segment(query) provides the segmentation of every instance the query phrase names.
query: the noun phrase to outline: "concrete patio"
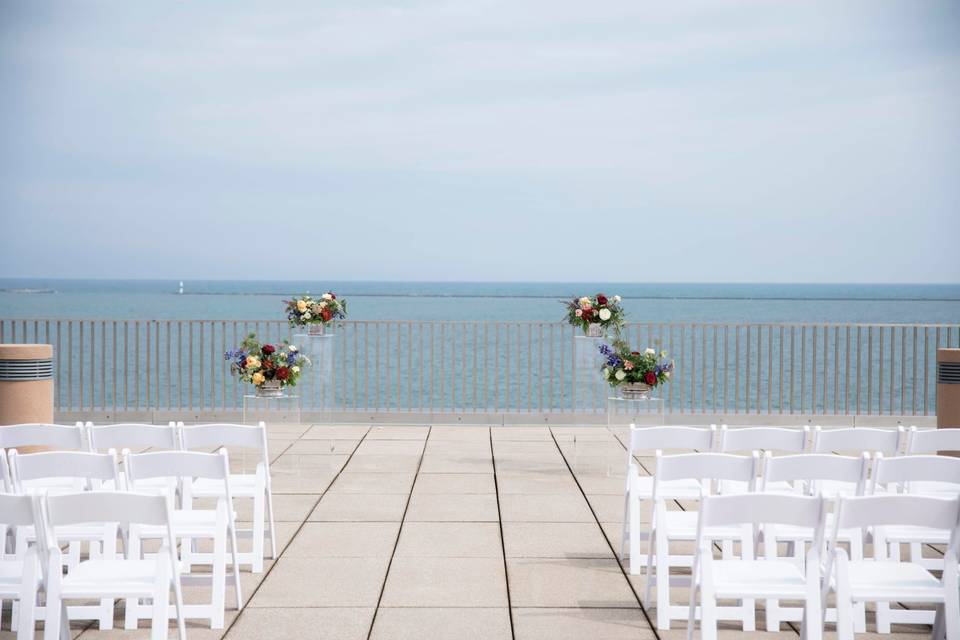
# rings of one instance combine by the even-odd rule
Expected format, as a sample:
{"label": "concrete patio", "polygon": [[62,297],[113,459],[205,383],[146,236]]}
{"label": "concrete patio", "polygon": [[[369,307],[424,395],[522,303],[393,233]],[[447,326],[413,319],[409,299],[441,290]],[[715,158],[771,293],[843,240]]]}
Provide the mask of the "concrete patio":
{"label": "concrete patio", "polygon": [[[625,455],[621,433],[598,427],[566,427],[364,426],[276,425],[270,426],[273,482],[279,531],[279,559],[268,563],[264,574],[243,573],[244,610],[228,610],[226,629],[215,631],[190,623],[189,638],[385,640],[420,639],[613,640],[647,638],[685,639],[684,623],[667,632],[656,632],[650,623],[653,613],[641,603],[642,581],[627,575],[616,558],[622,513]],[[79,625],[75,629],[81,639],[147,637],[148,629],[100,631],[93,625]],[[727,624],[722,637],[797,637],[796,626],[777,634],[740,632],[736,625]],[[895,627],[894,635],[865,634],[873,638],[920,637],[923,627]],[[246,466],[253,461],[235,458],[234,466]]]}

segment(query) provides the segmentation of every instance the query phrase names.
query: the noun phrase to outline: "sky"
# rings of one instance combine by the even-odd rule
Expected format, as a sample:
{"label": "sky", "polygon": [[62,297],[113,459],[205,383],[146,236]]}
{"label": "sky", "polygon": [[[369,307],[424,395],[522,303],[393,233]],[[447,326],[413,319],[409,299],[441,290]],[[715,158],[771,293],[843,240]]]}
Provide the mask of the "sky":
{"label": "sky", "polygon": [[0,14],[0,277],[683,282],[960,282],[960,2],[947,1],[648,2],[516,1],[92,2],[51,3],[3,0]]}

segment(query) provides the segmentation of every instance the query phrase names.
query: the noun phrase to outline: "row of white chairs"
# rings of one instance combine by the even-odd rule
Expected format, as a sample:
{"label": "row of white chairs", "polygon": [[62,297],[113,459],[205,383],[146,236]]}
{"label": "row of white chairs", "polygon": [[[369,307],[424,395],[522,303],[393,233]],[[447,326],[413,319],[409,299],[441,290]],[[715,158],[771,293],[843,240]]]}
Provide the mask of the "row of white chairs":
{"label": "row of white chairs", "polygon": [[[694,559],[689,556],[670,556],[667,543],[658,543],[655,533],[657,520],[670,521],[673,534],[683,540],[694,541],[696,532],[696,512],[666,511],[667,500],[697,500],[716,491],[735,493],[758,490],[799,493],[807,495],[856,496],[888,489],[918,491],[937,496],[956,496],[960,491],[960,460],[934,456],[908,456],[913,460],[898,467],[887,464],[883,470],[899,469],[899,475],[879,471],[884,450],[896,456],[902,431],[862,429],[853,430],[815,431],[814,451],[876,450],[874,472],[870,474],[870,455],[847,456],[819,453],[771,457],[771,451],[805,451],[806,432],[802,429],[760,428],[729,429],[678,427],[648,427],[631,430],[622,550],[629,541],[631,573],[638,574],[641,566],[640,539],[651,539],[651,533],[640,524],[640,506],[645,499],[654,501],[653,534],[647,556],[647,597],[654,582],[652,571],[655,558],[659,573],[669,575],[669,566],[690,566]],[[663,480],[657,497],[655,489],[660,471],[658,464],[656,476],[644,476],[635,455],[657,451],[657,460],[661,460],[660,450],[709,451],[714,448],[729,451],[767,450],[761,460],[759,456],[750,473],[739,478],[722,478],[716,486],[703,482],[708,475]],[[920,432],[911,428],[908,451],[960,448],[959,432]],[[900,541],[910,543],[912,559],[922,563],[920,550],[923,543],[946,543],[950,532],[908,531],[900,530],[890,552],[898,558]],[[658,627],[669,628],[670,620],[685,617],[684,608],[658,606]],[[795,560],[802,561],[804,547],[813,541],[808,529],[787,540],[794,551]],[[848,531],[845,539],[854,558],[862,558],[862,540]],[[878,607],[878,630],[889,631],[890,608],[881,603]],[[779,629],[780,612],[774,601],[767,609],[768,629]],[[736,613],[746,628],[753,628],[753,606],[743,605]],[[897,621],[926,621],[927,612],[912,612],[898,613]],[[658,583],[658,604],[669,602],[669,583],[665,580]],[[856,630],[862,631],[865,625],[862,605],[857,605]],[[722,542],[724,557],[732,555],[734,536]],[[927,566],[936,566],[936,561],[926,560]]]}
{"label": "row of white chairs", "polygon": [[[251,538],[251,550],[240,552],[240,563],[255,573],[261,573],[264,567],[265,541],[269,540],[269,558],[276,558],[276,537],[267,432],[264,422],[255,426],[222,423],[185,426],[183,422],[160,425],[128,423],[103,425],[78,423],[74,426],[43,424],[21,424],[0,428],[0,451],[28,447],[43,447],[58,450],[100,452],[149,449],[153,451],[178,450],[210,450],[225,446],[234,456],[252,450],[256,465],[252,472],[231,474],[229,481],[234,499],[252,499],[253,515],[251,527],[238,530],[240,538]],[[222,491],[217,483],[201,479],[193,482],[192,495],[196,498],[221,498]],[[0,471],[5,492],[12,490],[9,474]]]}
{"label": "row of white chairs", "polygon": [[[857,614],[867,601],[889,606],[890,602],[935,603],[932,639],[960,639],[960,587],[958,583],[958,531],[960,527],[960,499],[902,495],[843,497],[834,500],[832,513],[823,495],[747,494],[704,497],[696,520],[695,551],[688,604],[685,608],[688,639],[692,638],[696,619],[700,618],[701,638],[716,640],[718,620],[725,617],[722,611],[732,609],[743,616],[744,630],[752,629],[755,599],[766,600],[769,629],[771,611],[776,611],[780,600],[800,601],[801,639],[821,640],[829,594],[834,596],[838,639],[853,640]],[[892,526],[908,526],[950,531],[940,578],[917,564],[900,562],[883,555],[883,531]],[[715,475],[740,475],[732,471],[739,466],[749,468],[750,460],[706,459],[699,456],[738,458],[742,456],[694,453],[695,461],[680,456],[663,457],[668,477],[679,478],[691,473],[680,469],[690,464],[699,469],[711,466]],[[781,530],[802,529],[809,531],[812,539],[803,563],[777,556]],[[852,559],[843,547],[844,531],[873,531],[875,551],[872,559]],[[714,558],[714,543],[736,537],[742,547],[739,557]],[[720,607],[719,600],[739,600],[740,607]],[[754,548],[762,541],[764,555],[758,559]]]}
{"label": "row of white chairs", "polygon": [[[0,494],[0,519],[5,527],[28,528],[35,532],[36,543],[16,560],[0,556],[0,598],[13,599],[21,607],[17,640],[33,640],[36,620],[44,620],[44,640],[69,640],[71,611],[66,605],[67,600],[94,599],[112,603],[114,598],[126,598],[128,603],[150,600],[151,640],[167,639],[169,618],[176,618],[179,640],[185,640],[185,606],[182,595],[180,567],[176,557],[175,519],[168,496],[115,491],[91,491],[57,495],[37,494]],[[117,527],[125,531],[130,542],[138,540],[141,535],[159,538],[161,547],[154,555],[141,557],[129,549],[125,556],[92,556],[64,575],[61,569],[60,530],[79,527],[99,527],[116,535]],[[211,460],[196,458],[198,466],[214,468]],[[44,595],[45,607],[38,606],[40,594]],[[186,454],[196,456],[217,456],[213,454]],[[174,605],[171,612],[171,591]]]}

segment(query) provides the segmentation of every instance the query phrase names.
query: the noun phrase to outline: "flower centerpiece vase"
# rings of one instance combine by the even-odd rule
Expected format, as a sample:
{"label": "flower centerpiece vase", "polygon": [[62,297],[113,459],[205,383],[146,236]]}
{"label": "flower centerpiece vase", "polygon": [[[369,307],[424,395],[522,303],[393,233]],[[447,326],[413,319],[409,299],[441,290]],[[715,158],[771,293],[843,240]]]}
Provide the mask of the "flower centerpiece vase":
{"label": "flower centerpiece vase", "polygon": [[626,399],[647,399],[652,388],[647,384],[640,382],[635,382],[633,383],[627,383],[621,386],[622,397]]}
{"label": "flower centerpiece vase", "polygon": [[589,323],[587,330],[587,336],[593,338],[603,337],[603,328],[600,323]]}
{"label": "flower centerpiece vase", "polygon": [[325,323],[310,323],[307,328],[307,335],[312,336],[321,336],[325,334]]}
{"label": "flower centerpiece vase", "polygon": [[267,380],[256,388],[256,397],[283,397],[283,387],[280,380]]}

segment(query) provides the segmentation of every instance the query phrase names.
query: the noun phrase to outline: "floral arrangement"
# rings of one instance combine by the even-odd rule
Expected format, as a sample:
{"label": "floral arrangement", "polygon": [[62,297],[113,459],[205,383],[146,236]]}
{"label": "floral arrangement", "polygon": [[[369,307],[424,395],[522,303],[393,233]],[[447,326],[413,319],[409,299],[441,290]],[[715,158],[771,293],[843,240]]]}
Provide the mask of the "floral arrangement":
{"label": "floral arrangement", "polygon": [[567,322],[573,326],[581,328],[586,335],[591,335],[591,325],[598,325],[603,328],[612,326],[618,329],[624,324],[624,313],[620,304],[621,298],[618,294],[610,298],[599,292],[596,296],[576,298],[563,302],[567,308]]}
{"label": "floral arrangement", "polygon": [[347,312],[347,305],[345,300],[339,299],[333,292],[326,292],[319,299],[315,299],[308,295],[285,301],[288,320],[291,327],[313,324],[324,324],[339,319],[345,319]]}
{"label": "floral arrangement", "polygon": [[602,368],[603,375],[612,388],[625,384],[644,384],[649,387],[654,388],[669,381],[674,365],[673,361],[666,359],[668,355],[666,351],[657,352],[654,348],[647,348],[643,352],[631,351],[629,346],[624,342],[615,340],[612,346],[606,344],[600,345],[599,350],[604,357]]}
{"label": "floral arrangement", "polygon": [[302,367],[310,365],[310,360],[294,346],[285,341],[278,347],[271,344],[260,344],[254,334],[250,334],[243,341],[238,349],[225,352],[224,359],[231,363],[231,372],[239,377],[241,381],[250,383],[260,388],[266,381],[277,381],[281,387],[295,386],[301,374]]}

